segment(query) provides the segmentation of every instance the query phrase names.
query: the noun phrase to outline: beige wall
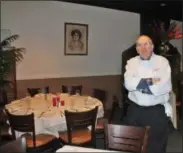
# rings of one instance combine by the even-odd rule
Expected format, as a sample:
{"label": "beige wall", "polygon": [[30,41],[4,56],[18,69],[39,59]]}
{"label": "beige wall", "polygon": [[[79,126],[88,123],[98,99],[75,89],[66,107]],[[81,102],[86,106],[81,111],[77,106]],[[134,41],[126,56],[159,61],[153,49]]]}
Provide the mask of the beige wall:
{"label": "beige wall", "polygon": [[[120,99],[121,83],[120,84],[121,65],[121,52],[133,44],[140,31],[140,18],[139,14],[122,11],[96,7],[75,4],[55,1],[1,1],[1,28],[10,30],[12,34],[19,34],[20,38],[13,45],[20,47],[25,47],[27,50],[22,62],[18,63],[17,68],[17,88],[18,98],[24,97],[27,93],[27,87],[37,87],[50,86],[50,92],[57,92],[61,90],[61,84],[79,84],[83,85],[83,94],[92,95],[92,88],[99,88],[108,91],[107,107],[111,106],[112,95],[116,93]],[[66,22],[81,23],[89,25],[88,34],[88,56],[64,56],[64,23]]]}
{"label": "beige wall", "polygon": [[[22,62],[18,63],[17,68],[17,80],[33,79],[54,78],[90,76],[116,75],[121,73],[121,52],[133,44],[140,31],[140,18],[139,14],[122,11],[96,7],[75,4],[55,1],[1,1],[1,28],[11,30],[11,34],[19,34],[20,37],[13,45],[25,47],[27,51]],[[89,25],[88,34],[88,56],[64,56],[64,23],[66,22],[81,23]]]}

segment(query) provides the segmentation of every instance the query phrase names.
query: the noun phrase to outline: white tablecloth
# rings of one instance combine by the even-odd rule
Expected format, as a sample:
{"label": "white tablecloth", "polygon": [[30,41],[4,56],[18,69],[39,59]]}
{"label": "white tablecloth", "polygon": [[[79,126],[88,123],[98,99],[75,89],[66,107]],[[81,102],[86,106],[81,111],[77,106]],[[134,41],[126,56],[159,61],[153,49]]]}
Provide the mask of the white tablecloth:
{"label": "white tablecloth", "polygon": [[[56,153],[63,152],[118,152],[116,151],[107,150],[97,149],[89,148],[74,146],[66,145],[56,151]],[[119,151],[122,153],[126,153],[128,152],[123,152]]]}
{"label": "white tablecloth", "polygon": [[[71,96],[67,94],[63,94],[61,93],[56,96],[60,96],[60,100],[64,100],[65,103],[64,106],[57,107],[53,107],[52,104],[52,97],[56,95],[50,94],[46,94],[46,98],[44,94],[39,94],[34,97],[34,98],[30,97],[26,97],[22,99],[14,101],[13,101],[9,104],[5,106],[10,112],[10,113],[18,115],[25,115],[34,112],[35,116],[35,130],[36,134],[46,133],[47,134],[52,134],[58,137],[58,131],[65,131],[67,130],[65,117],[64,114],[64,110],[74,111],[74,112],[78,111],[78,112],[90,110],[96,106],[99,106],[97,117],[97,118],[101,118],[104,114],[102,102],[95,98],[93,98],[89,96],[81,96],[75,95]],[[20,132],[16,132],[16,137],[19,137],[23,134]]]}

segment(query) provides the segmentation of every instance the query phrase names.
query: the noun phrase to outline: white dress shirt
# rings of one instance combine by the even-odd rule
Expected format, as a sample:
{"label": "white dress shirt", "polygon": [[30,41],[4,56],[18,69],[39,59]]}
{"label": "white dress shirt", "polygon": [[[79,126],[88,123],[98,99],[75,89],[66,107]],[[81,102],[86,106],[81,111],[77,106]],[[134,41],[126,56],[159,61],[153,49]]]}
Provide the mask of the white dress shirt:
{"label": "white dress shirt", "polygon": [[[171,76],[171,69],[169,63],[167,59],[161,56],[157,55],[153,53],[150,59],[151,60],[142,60],[139,55],[127,61],[126,70],[125,74],[124,75],[124,84],[127,90],[129,91],[128,98],[135,103],[141,106],[151,106],[155,105],[160,104],[164,105],[167,116],[172,116],[172,110],[171,106],[168,102],[169,98],[169,93],[170,93],[172,89]],[[160,78],[160,82],[157,83],[153,85],[149,85],[149,89],[151,90],[152,94],[150,94],[142,93],[141,91],[137,90],[137,86],[142,78]]]}

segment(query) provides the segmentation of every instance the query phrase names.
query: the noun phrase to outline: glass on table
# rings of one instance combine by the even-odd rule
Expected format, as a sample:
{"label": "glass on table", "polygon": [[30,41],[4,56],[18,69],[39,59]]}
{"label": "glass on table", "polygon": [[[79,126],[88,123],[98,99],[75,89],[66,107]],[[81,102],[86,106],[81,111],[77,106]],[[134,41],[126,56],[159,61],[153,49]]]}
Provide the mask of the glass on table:
{"label": "glass on table", "polygon": [[59,101],[60,103],[60,98],[59,94],[56,98],[58,103]]}
{"label": "glass on table", "polygon": [[61,106],[64,106],[65,105],[65,101],[63,100],[61,100]]}
{"label": "glass on table", "polygon": [[57,98],[56,97],[52,97],[52,102],[53,106],[56,106],[57,104]]}
{"label": "glass on table", "polygon": [[75,93],[75,94],[79,96],[80,94],[80,90],[77,89]]}
{"label": "glass on table", "polygon": [[72,87],[70,86],[68,86],[68,95],[71,95],[72,93]]}

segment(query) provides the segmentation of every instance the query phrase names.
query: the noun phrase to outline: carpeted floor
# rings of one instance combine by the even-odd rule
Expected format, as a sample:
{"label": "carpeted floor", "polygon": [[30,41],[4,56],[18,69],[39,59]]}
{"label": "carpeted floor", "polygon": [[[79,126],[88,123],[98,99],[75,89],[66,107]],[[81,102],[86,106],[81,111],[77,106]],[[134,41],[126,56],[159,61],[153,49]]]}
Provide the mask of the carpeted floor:
{"label": "carpeted floor", "polygon": [[178,130],[174,130],[173,132],[169,134],[169,138],[167,148],[167,153],[176,153],[181,152],[179,153],[183,152],[183,148],[182,133],[182,121],[180,121],[180,125]]}

